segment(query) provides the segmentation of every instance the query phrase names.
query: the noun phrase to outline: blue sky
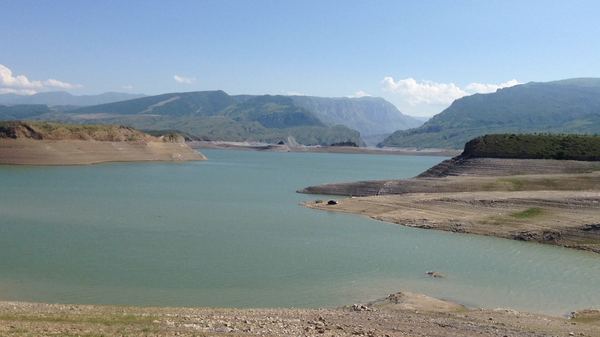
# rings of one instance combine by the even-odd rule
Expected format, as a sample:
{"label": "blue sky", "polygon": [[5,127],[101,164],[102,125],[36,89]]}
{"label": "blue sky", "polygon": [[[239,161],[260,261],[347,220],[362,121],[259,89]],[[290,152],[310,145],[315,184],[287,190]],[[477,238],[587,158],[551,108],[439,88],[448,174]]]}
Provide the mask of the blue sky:
{"label": "blue sky", "polygon": [[0,91],[24,93],[64,89],[76,94],[116,91],[154,94],[167,92],[222,89],[232,94],[287,94],[292,93],[325,96],[369,95],[386,97],[404,112],[415,115],[431,115],[440,111],[454,99],[466,94],[492,91],[499,87],[530,81],[545,81],[575,77],[600,77],[600,1],[305,1],[86,1],[0,0]]}

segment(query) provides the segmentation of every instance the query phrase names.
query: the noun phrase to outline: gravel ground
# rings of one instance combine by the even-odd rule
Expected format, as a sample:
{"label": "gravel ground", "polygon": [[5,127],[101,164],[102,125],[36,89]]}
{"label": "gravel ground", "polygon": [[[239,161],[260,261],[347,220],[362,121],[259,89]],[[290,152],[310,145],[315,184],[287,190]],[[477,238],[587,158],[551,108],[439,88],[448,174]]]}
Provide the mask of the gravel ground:
{"label": "gravel ground", "polygon": [[465,336],[512,336],[516,337],[551,336],[600,336],[600,312],[587,310],[582,317],[570,319],[523,313],[505,309],[489,310],[469,310],[457,305],[416,294],[398,293],[377,302],[334,309],[224,309],[202,308],[155,308],[44,304],[13,302],[0,302],[0,336],[198,336],[431,336],[442,337]]}

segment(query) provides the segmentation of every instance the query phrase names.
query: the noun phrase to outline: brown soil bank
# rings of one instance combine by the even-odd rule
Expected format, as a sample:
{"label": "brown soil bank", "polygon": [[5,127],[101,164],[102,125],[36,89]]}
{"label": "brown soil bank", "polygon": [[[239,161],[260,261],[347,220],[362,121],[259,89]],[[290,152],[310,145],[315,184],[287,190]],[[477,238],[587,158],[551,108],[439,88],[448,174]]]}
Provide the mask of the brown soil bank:
{"label": "brown soil bank", "polygon": [[105,162],[136,161],[177,161],[200,160],[206,159],[203,155],[187,146],[181,137],[174,135],[162,137],[154,137],[128,127],[105,125],[70,125],[40,122],[5,122],[0,124],[0,164],[49,165],[64,165],[91,164]]}
{"label": "brown soil bank", "polygon": [[562,150],[570,144],[563,142],[574,137],[578,157],[595,159],[598,149],[586,147],[588,143],[597,146],[600,142],[598,137],[584,136],[525,135],[521,136],[500,135],[491,137],[481,137],[468,143],[463,154],[434,166],[415,178],[400,180],[366,181],[350,183],[340,183],[308,187],[298,192],[315,194],[352,196],[360,198],[345,199],[331,205],[324,203],[307,203],[308,207],[326,210],[363,214],[376,219],[414,227],[469,233],[558,245],[600,253],[600,161],[537,159],[483,158],[477,156],[488,152],[498,156],[511,155],[501,151],[506,144],[514,153],[521,155],[519,144],[515,139],[526,143],[532,148],[526,151],[526,155],[555,157],[568,156]]}
{"label": "brown soil bank", "polygon": [[407,293],[397,293],[375,302],[335,309],[222,309],[200,308],[153,308],[43,304],[8,302],[0,302],[0,336],[80,336],[84,337],[99,336],[276,336],[381,336],[399,337],[404,336],[453,337],[464,336],[493,337],[514,336],[532,337],[553,336],[582,336],[595,337],[600,336],[600,322],[598,312],[591,310],[582,311],[583,317],[575,314],[572,319],[552,317],[501,309],[495,310],[468,310],[461,306],[422,295]]}

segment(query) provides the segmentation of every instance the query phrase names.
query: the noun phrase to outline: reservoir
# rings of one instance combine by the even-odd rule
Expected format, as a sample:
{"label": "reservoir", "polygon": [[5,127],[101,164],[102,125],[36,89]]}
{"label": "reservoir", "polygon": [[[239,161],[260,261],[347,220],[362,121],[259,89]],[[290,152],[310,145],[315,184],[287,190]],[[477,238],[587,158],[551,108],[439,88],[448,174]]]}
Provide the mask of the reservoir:
{"label": "reservoir", "polygon": [[[115,163],[87,166],[41,167],[25,166],[0,166],[0,300],[71,303],[168,306],[255,307],[332,307],[376,299],[401,290],[420,292],[472,306],[491,308],[503,307],[553,314],[563,314],[576,309],[600,306],[600,255],[552,246],[485,237],[403,227],[354,215],[324,212],[303,208],[301,202],[326,197],[297,194],[296,190],[311,185],[334,182],[412,177],[445,159],[441,157],[311,153],[291,153],[203,150],[209,161],[180,163]],[[432,269],[447,275],[442,279],[431,279],[424,274]]]}

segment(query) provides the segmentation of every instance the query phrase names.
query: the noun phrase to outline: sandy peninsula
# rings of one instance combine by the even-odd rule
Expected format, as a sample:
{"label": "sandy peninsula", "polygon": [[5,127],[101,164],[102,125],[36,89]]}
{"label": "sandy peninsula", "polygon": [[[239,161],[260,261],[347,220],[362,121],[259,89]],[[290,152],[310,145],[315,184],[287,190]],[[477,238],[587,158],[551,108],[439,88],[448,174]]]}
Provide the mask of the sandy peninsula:
{"label": "sandy peninsula", "polygon": [[331,184],[308,187],[298,192],[315,194],[353,196],[339,200],[333,205],[319,201],[306,203],[307,207],[324,210],[360,214],[379,220],[414,227],[491,236],[556,245],[600,253],[600,163],[586,161],[526,159],[469,158],[456,158],[442,162],[413,179],[373,181]]}
{"label": "sandy peninsula", "polygon": [[206,159],[202,154],[186,145],[182,137],[175,135],[155,137],[128,127],[107,125],[74,125],[40,122],[2,122],[0,126],[0,164],[39,165],[72,165],[91,164],[107,162],[152,161],[181,161],[202,160]]}

